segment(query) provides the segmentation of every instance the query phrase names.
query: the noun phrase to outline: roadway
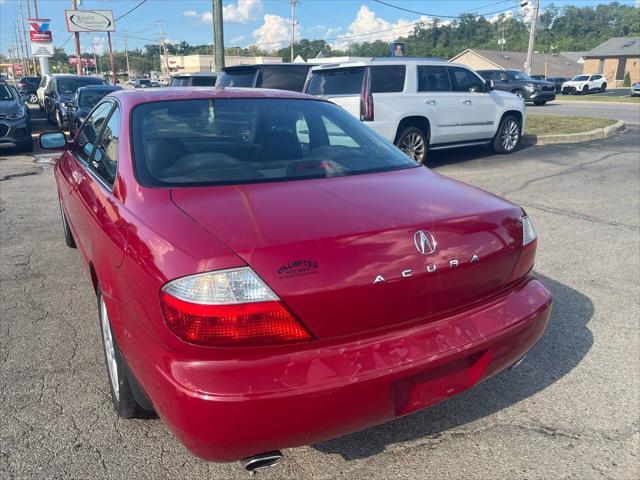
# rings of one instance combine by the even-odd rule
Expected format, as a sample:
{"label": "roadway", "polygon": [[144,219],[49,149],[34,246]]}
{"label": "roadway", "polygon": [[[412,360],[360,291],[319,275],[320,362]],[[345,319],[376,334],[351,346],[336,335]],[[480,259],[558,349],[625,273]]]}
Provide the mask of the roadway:
{"label": "roadway", "polygon": [[640,124],[640,103],[627,103],[583,101],[577,101],[565,100],[564,97],[558,97],[558,99],[543,106],[527,106],[527,113],[557,115],[561,115],[608,118],[625,121],[628,124]]}

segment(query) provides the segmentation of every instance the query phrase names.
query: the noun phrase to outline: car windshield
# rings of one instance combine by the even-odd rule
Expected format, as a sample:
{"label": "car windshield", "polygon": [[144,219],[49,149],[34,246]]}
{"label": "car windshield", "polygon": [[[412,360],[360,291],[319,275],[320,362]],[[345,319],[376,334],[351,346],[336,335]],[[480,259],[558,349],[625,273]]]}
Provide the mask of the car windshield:
{"label": "car windshield", "polygon": [[78,106],[85,109],[91,109],[106,95],[112,92],[106,91],[87,90],[81,92],[78,102]]}
{"label": "car windshield", "polygon": [[0,101],[11,101],[15,100],[11,89],[5,84],[0,84]]}
{"label": "car windshield", "polygon": [[517,80],[535,80],[532,78],[524,72],[515,70],[509,70],[508,73],[511,77],[512,79]]}
{"label": "car windshield", "polygon": [[589,78],[589,76],[587,75],[579,75],[572,78],[572,81],[587,81]]}
{"label": "car windshield", "polygon": [[133,110],[131,131],[133,136],[134,160],[137,177],[144,186],[183,186],[250,183],[308,178],[326,178],[417,167],[416,163],[387,141],[336,105],[323,101],[288,99],[197,99],[154,102],[140,105]]}
{"label": "car windshield", "polygon": [[257,69],[248,69],[246,70],[240,70],[229,72],[224,72],[219,79],[219,86],[226,87],[253,87],[255,78],[257,73]]}
{"label": "car windshield", "polygon": [[60,78],[57,80],[59,93],[64,94],[74,94],[78,88],[89,85],[103,85],[106,83],[102,79],[87,77],[82,78]]}

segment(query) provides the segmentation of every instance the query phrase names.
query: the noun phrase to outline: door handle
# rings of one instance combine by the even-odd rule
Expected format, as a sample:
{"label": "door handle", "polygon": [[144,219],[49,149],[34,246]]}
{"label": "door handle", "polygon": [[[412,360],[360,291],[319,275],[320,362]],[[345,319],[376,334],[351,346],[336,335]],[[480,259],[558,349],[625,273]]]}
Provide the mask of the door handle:
{"label": "door handle", "polygon": [[431,105],[435,105],[437,104],[436,100],[425,100],[424,103],[427,104]]}
{"label": "door handle", "polygon": [[464,104],[471,105],[472,103],[472,101],[470,100],[462,100],[461,102]]}

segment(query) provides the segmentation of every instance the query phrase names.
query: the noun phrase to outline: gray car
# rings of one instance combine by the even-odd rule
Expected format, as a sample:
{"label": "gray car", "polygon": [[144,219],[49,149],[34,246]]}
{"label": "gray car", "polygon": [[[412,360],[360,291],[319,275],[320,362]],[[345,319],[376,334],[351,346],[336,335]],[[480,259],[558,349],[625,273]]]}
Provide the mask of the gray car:
{"label": "gray car", "polygon": [[556,88],[554,83],[546,81],[538,80],[532,78],[524,72],[517,70],[478,70],[477,73],[487,80],[492,80],[494,84],[494,89],[510,92],[524,99],[525,102],[532,102],[536,105],[542,105],[556,99]]}
{"label": "gray car", "polygon": [[7,143],[11,143],[16,145],[21,152],[31,152],[33,149],[32,131],[28,108],[23,102],[16,88],[0,80],[0,144]]}

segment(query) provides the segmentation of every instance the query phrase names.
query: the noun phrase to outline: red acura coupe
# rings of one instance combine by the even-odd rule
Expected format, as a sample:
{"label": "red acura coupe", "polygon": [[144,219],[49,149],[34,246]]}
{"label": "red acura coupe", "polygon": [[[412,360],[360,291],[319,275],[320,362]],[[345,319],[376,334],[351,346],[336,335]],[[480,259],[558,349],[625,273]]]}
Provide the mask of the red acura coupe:
{"label": "red acura coupe", "polygon": [[58,132],[40,136],[41,147],[64,150],[54,168],[66,244],[80,249],[96,294],[108,375],[115,411],[126,419],[153,409],[189,450],[206,460],[227,461],[250,458],[250,468],[272,464],[281,456],[277,449],[313,443],[379,424],[440,402],[519,362],[545,331],[551,308],[550,292],[531,275],[537,240],[532,223],[522,208],[483,191],[442,176],[418,164],[338,106],[324,100],[291,92],[233,89],[174,89],[113,92],[99,103],[71,141]]}

